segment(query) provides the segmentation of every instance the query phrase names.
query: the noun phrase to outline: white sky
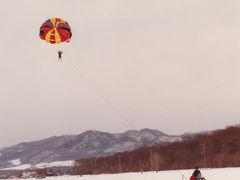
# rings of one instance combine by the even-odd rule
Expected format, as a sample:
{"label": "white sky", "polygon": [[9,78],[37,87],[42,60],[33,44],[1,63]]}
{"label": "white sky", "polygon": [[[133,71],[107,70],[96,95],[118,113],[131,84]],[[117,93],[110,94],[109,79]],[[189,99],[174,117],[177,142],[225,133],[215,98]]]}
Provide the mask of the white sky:
{"label": "white sky", "polygon": [[[148,128],[158,129],[169,134],[177,134],[222,128],[239,123],[240,113],[240,1],[236,0],[225,1],[221,0],[110,0],[43,0],[39,1],[27,0],[0,0],[0,16],[2,20],[0,50],[0,147],[6,146],[25,141],[35,140],[55,135],[70,134],[77,134],[87,130],[96,130],[112,132],[122,132],[133,128],[127,123],[83,77],[81,73],[125,115],[137,129]],[[46,43],[38,37],[39,28],[44,21],[53,17],[60,17],[68,21],[72,28],[73,35],[71,43],[56,46]],[[57,49],[63,49],[63,63],[57,63]]]}

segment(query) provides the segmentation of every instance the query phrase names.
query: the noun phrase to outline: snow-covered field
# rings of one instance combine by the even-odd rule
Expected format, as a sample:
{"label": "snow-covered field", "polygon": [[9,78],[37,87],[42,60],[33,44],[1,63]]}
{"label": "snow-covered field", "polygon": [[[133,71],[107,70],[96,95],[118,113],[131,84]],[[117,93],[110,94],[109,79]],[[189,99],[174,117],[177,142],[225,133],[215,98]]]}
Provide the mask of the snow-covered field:
{"label": "snow-covered field", "polygon": [[[50,177],[46,178],[46,180],[98,180],[189,180],[189,176],[190,177],[193,170],[179,170],[175,171],[161,171],[157,173],[155,172],[145,172],[141,174],[142,173],[130,173],[106,175],[99,175],[71,176]],[[218,169],[202,169],[201,171],[204,177],[208,180],[240,180],[240,168],[220,168]]]}
{"label": "snow-covered field", "polygon": [[62,166],[69,167],[73,165],[74,163],[74,161],[56,161],[48,163],[40,163],[33,166],[29,164],[21,164],[21,163],[20,159],[17,159],[9,161],[11,163],[17,166],[12,166],[14,167],[0,169],[1,170],[23,170],[28,169],[32,167],[37,168],[42,168],[51,167]]}

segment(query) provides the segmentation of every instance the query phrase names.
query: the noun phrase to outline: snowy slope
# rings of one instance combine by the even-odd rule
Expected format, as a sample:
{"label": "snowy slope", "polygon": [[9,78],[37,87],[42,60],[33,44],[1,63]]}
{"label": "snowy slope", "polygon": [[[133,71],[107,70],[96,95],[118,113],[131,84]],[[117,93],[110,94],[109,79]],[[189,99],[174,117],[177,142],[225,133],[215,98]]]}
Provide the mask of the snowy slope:
{"label": "snowy slope", "polygon": [[22,143],[6,148],[0,149],[0,169],[10,168],[10,169],[14,168],[33,167],[43,163],[44,164],[54,162],[64,161],[75,160],[82,158],[95,157],[104,156],[120,152],[132,150],[140,146],[147,145],[161,144],[168,142],[178,141],[182,140],[182,136],[173,136],[165,134],[157,130],[143,129],[139,131],[134,130],[125,132],[126,133],[113,134],[105,132],[95,131],[87,131],[78,135],[65,136],[56,136],[45,139],[38,141],[28,142]]}
{"label": "snowy slope", "polygon": [[50,163],[45,162],[33,165],[29,164],[23,164],[15,166],[14,166],[7,168],[0,169],[1,170],[20,170],[33,169],[40,168],[55,167],[64,167],[62,166],[66,167],[73,166],[74,162],[74,161],[69,160],[71,161],[60,161],[48,162]]}

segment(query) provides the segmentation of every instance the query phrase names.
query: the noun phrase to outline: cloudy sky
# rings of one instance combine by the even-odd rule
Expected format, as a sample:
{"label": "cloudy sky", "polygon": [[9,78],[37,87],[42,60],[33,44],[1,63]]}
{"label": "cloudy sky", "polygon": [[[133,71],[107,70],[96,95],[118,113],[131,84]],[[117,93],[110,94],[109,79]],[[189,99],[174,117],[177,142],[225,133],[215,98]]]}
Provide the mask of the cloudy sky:
{"label": "cloudy sky", "polygon": [[[0,16],[2,20],[0,50],[0,148],[21,142],[36,140],[56,135],[81,133],[87,130],[96,130],[119,133],[132,129],[150,128],[157,129],[169,134],[177,134],[222,128],[239,123],[240,113],[240,1],[236,0],[225,1],[221,0],[67,0],[43,0],[39,1],[27,0],[0,0]],[[72,42],[54,46],[44,42],[38,36],[39,28],[44,21],[53,17],[60,17],[68,21],[72,28],[73,33]],[[57,52],[58,48],[64,51],[62,64],[57,61]]]}

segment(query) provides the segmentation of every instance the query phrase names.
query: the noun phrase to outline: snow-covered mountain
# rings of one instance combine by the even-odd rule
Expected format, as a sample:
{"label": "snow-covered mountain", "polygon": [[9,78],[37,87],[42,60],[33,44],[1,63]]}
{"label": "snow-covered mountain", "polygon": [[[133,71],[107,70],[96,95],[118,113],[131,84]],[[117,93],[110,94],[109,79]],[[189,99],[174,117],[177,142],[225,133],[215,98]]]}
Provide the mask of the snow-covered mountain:
{"label": "snow-covered mountain", "polygon": [[139,131],[134,130],[119,134],[113,134],[105,132],[95,131],[87,131],[81,134],[77,135],[70,135],[56,136],[41,140],[37,141],[21,143],[10,147],[4,148],[0,150],[0,169],[24,165],[33,166],[43,163],[48,163],[53,162],[74,160],[82,158],[105,156],[119,152],[122,152],[132,150],[140,146],[146,145],[148,146],[156,144],[161,144],[169,142],[178,141],[182,140],[183,136],[171,136],[163,133],[157,130],[143,129]]}

